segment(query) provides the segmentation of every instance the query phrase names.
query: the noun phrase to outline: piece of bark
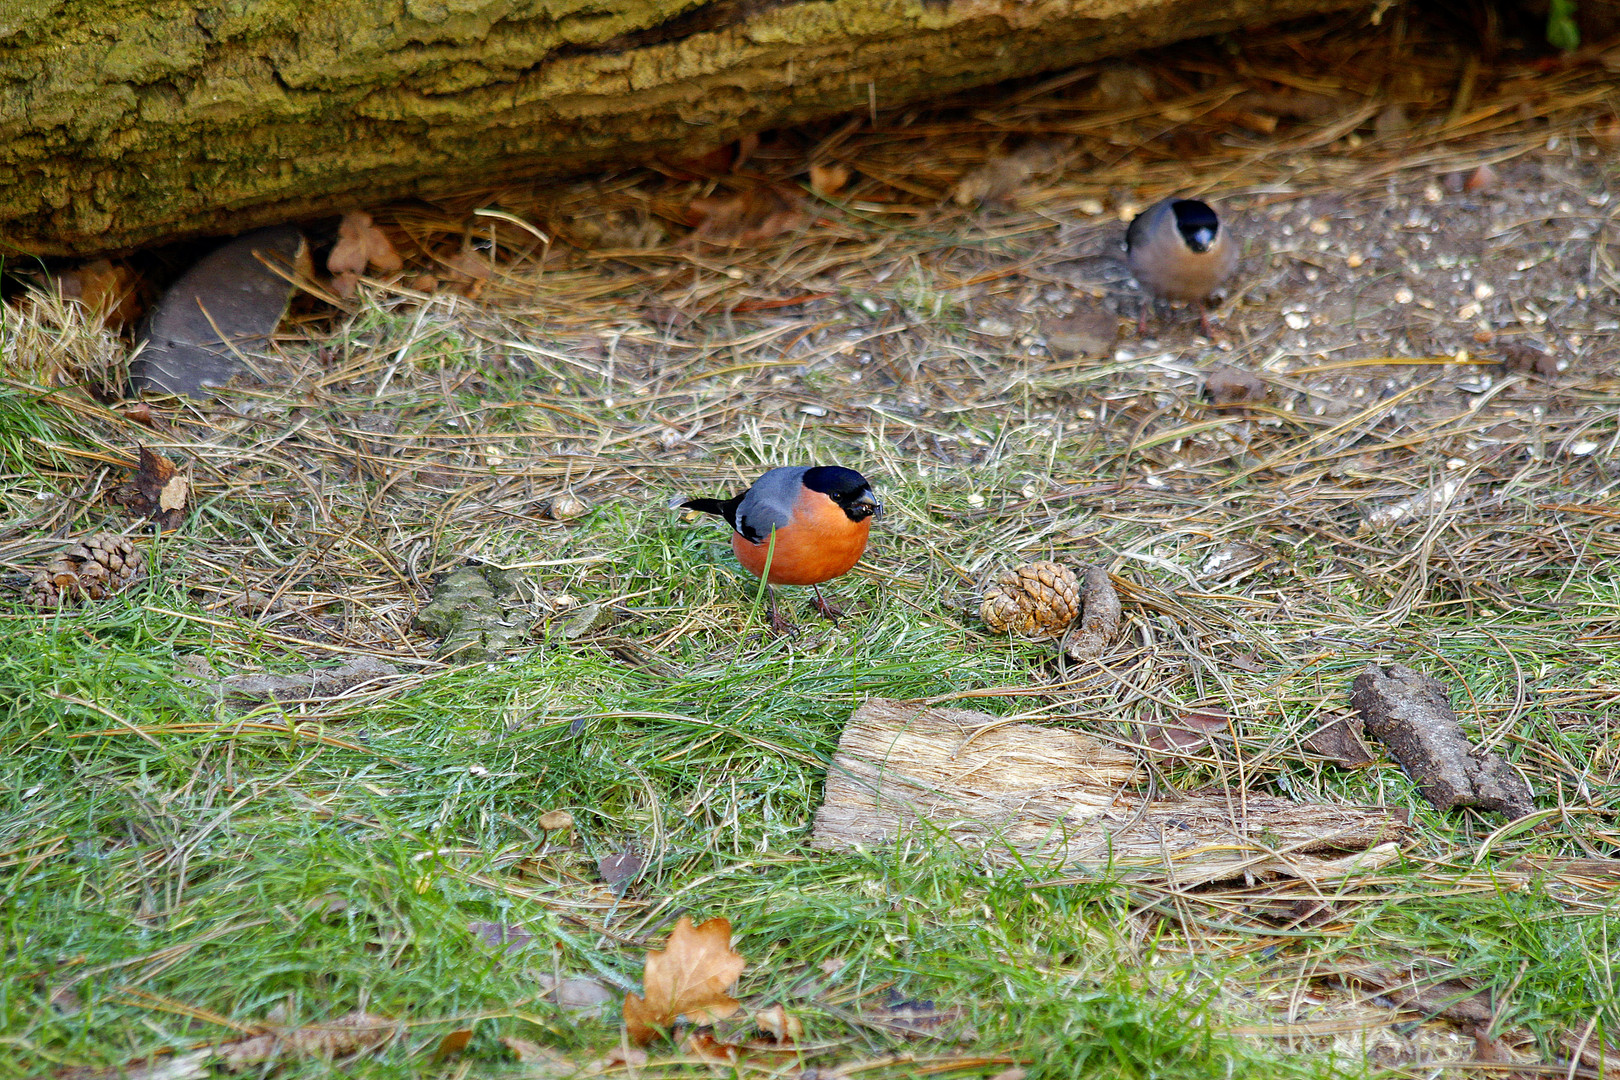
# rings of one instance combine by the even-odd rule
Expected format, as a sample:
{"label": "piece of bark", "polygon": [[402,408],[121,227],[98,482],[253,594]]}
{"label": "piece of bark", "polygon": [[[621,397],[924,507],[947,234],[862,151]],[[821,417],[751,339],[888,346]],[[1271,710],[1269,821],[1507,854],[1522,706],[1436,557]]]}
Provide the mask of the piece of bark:
{"label": "piece of bark", "polygon": [[1372,992],[1391,1001],[1399,1009],[1470,1025],[1491,1022],[1493,1015],[1488,994],[1455,980],[1420,981],[1417,972],[1375,967],[1339,973],[1333,979],[1345,986]]}
{"label": "piece of bark", "polygon": [[294,289],[290,281],[273,271],[271,265],[282,265],[289,273],[309,262],[303,234],[291,226],[256,231],[227,243],[202,258],[166,291],[151,315],[144,334],[144,347],[130,365],[131,384],[135,390],[200,396],[207,387],[220,386],[249,371],[243,357],[262,351],[285,313]]}
{"label": "piece of bark", "polygon": [[0,9],[0,229],[10,254],[103,253],[189,235],[216,235],[403,198],[497,188],[512,176],[564,175],[660,157],[691,158],[745,134],[876,107],[892,107],[1180,40],[1357,6],[1362,0],[1109,0],[907,2],[755,0],[468,0],[380,4],[354,0],[307,4],[252,0],[190,6],[114,0],[82,5],[26,0]]}
{"label": "piece of bark", "polygon": [[1121,602],[1105,567],[1099,564],[1088,568],[1082,578],[1081,596],[1082,614],[1077,624],[1068,635],[1063,647],[1066,654],[1072,659],[1079,662],[1091,661],[1102,655],[1117,636],[1122,615]]}
{"label": "piece of bark", "polygon": [[218,682],[227,697],[256,701],[284,701],[336,697],[361,684],[398,675],[399,671],[392,664],[364,655],[355,657],[336,668],[311,670],[308,674],[290,675],[262,674],[241,674],[228,676]]}
{"label": "piece of bark", "polygon": [[1532,794],[1526,782],[1504,759],[1494,754],[1479,755],[1468,742],[1449,703],[1449,695],[1443,682],[1397,663],[1384,667],[1374,664],[1357,676],[1352,685],[1351,704],[1361,715],[1366,731],[1389,746],[1392,754],[1430,802],[1443,811],[1462,805],[1500,811],[1512,818],[1522,817],[1533,810]]}
{"label": "piece of bark", "polygon": [[[929,708],[872,698],[857,710],[845,729],[827,778],[824,801],[816,816],[812,845],[831,850],[892,845],[903,834],[938,830],[992,862],[1005,865],[1019,860],[1100,869],[1185,885],[1246,876],[1287,876],[1326,880],[1386,863],[1398,855],[1397,842],[1407,831],[1405,812],[1399,809],[1299,803],[1267,795],[1211,792],[1148,800],[1135,788],[1144,779],[1134,756],[1076,731],[1018,723],[967,710]],[[1354,855],[1320,858],[1305,853],[1356,851]]]}

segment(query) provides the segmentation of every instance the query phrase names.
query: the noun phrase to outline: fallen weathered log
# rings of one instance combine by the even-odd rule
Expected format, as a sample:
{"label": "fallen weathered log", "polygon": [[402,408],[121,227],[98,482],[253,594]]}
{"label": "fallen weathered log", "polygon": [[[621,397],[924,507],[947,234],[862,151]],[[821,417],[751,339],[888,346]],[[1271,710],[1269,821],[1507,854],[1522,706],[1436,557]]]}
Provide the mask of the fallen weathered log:
{"label": "fallen weathered log", "polygon": [[0,253],[90,254],[188,235],[227,234],[400,197],[492,188],[513,176],[554,175],[714,147],[743,133],[875,106],[890,106],[1169,42],[1366,3],[1362,0],[885,0],[402,0],[333,0],[323,3],[103,0],[87,5],[28,1],[0,6]]}
{"label": "fallen weathered log", "polygon": [[891,846],[904,835],[938,831],[995,863],[1031,860],[1054,866],[1106,868],[1121,874],[1189,884],[1245,876],[1290,876],[1319,880],[1381,865],[1396,856],[1397,843],[1408,830],[1404,809],[1300,803],[1262,794],[1227,790],[1147,797],[1137,788],[1146,780],[1134,755],[1074,731],[1006,721],[967,710],[922,708],[874,698],[858,709],[845,729],[828,775],[824,803],[817,812],[813,844],[830,849]]}

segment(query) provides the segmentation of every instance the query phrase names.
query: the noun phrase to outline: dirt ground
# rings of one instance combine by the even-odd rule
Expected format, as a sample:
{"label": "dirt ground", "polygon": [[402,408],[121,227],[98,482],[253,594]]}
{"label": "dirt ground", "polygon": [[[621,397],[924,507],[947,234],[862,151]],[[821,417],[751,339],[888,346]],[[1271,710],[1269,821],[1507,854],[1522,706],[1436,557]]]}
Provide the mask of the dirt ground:
{"label": "dirt ground", "polygon": [[[470,193],[459,203],[368,208],[408,265],[339,308],[308,296],[296,301],[265,384],[218,404],[151,402],[159,439],[193,459],[197,498],[222,500],[257,533],[200,538],[192,593],[314,657],[360,650],[430,670],[432,646],[410,624],[434,575],[473,557],[543,569],[542,606],[595,590],[629,605],[614,645],[652,666],[673,636],[710,632],[728,616],[637,605],[593,538],[557,529],[546,508],[563,493],[595,508],[662,506],[672,492],[725,488],[790,445],[832,449],[928,492],[890,517],[864,572],[922,611],[966,624],[986,575],[1021,558],[1110,556],[1209,601],[1185,632],[1233,671],[1405,631],[1414,612],[1467,617],[1513,605],[1557,623],[1560,601],[1525,583],[1620,555],[1614,450],[1620,445],[1620,42],[1557,58],[1521,29],[1402,6],[1371,27],[1365,14],[1182,46],[977,93],[961,100],[777,133],[697,158],[562,185]],[[1243,245],[1243,261],[1205,339],[1194,311],[1160,307],[1136,330],[1143,301],[1123,264],[1124,225],[1135,211],[1172,192],[1210,199]],[[43,501],[0,536],[3,560],[18,569],[119,476],[106,466],[144,430],[126,425],[72,497]],[[1466,1050],[1472,1034],[1440,1024],[1377,1035],[1384,1064],[1433,1059],[1425,1038]],[[1353,1027],[1369,996],[1344,989],[1288,1009]],[[1559,698],[1558,724],[1589,725],[1613,689],[1588,683]],[[121,369],[102,349],[57,359],[58,370],[115,385]],[[1146,642],[1120,669],[1165,681],[1186,673]],[[1585,627],[1583,642],[1612,644],[1613,628]]]}

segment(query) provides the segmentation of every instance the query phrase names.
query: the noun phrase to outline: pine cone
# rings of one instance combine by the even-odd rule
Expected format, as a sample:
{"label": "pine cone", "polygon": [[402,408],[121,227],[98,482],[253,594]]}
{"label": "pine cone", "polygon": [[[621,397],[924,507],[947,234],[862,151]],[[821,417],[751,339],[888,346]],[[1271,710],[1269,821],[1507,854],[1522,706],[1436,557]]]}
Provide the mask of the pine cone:
{"label": "pine cone", "polygon": [[54,556],[44,569],[33,576],[31,583],[31,600],[38,608],[56,608],[74,603],[83,598],[98,600],[124,589],[143,575],[144,554],[127,538],[113,533],[98,533]]}
{"label": "pine cone", "polygon": [[1003,572],[986,591],[979,615],[992,630],[1036,637],[1060,637],[1080,612],[1080,589],[1077,577],[1069,568],[1050,561],[1038,561]]}

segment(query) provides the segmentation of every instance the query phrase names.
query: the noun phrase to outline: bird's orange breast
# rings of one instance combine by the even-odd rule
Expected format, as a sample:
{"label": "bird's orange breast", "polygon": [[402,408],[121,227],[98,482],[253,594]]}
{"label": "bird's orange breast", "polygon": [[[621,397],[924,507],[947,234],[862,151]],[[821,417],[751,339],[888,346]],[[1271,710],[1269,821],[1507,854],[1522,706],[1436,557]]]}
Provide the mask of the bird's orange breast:
{"label": "bird's orange breast", "polygon": [[739,534],[733,534],[732,547],[741,565],[756,577],[764,575],[769,561],[768,584],[813,585],[841,576],[850,570],[862,555],[868,542],[871,520],[851,521],[844,511],[824,494],[805,489],[796,500],[789,524],[774,531],[774,549],[769,538],[759,543],[750,542]]}

